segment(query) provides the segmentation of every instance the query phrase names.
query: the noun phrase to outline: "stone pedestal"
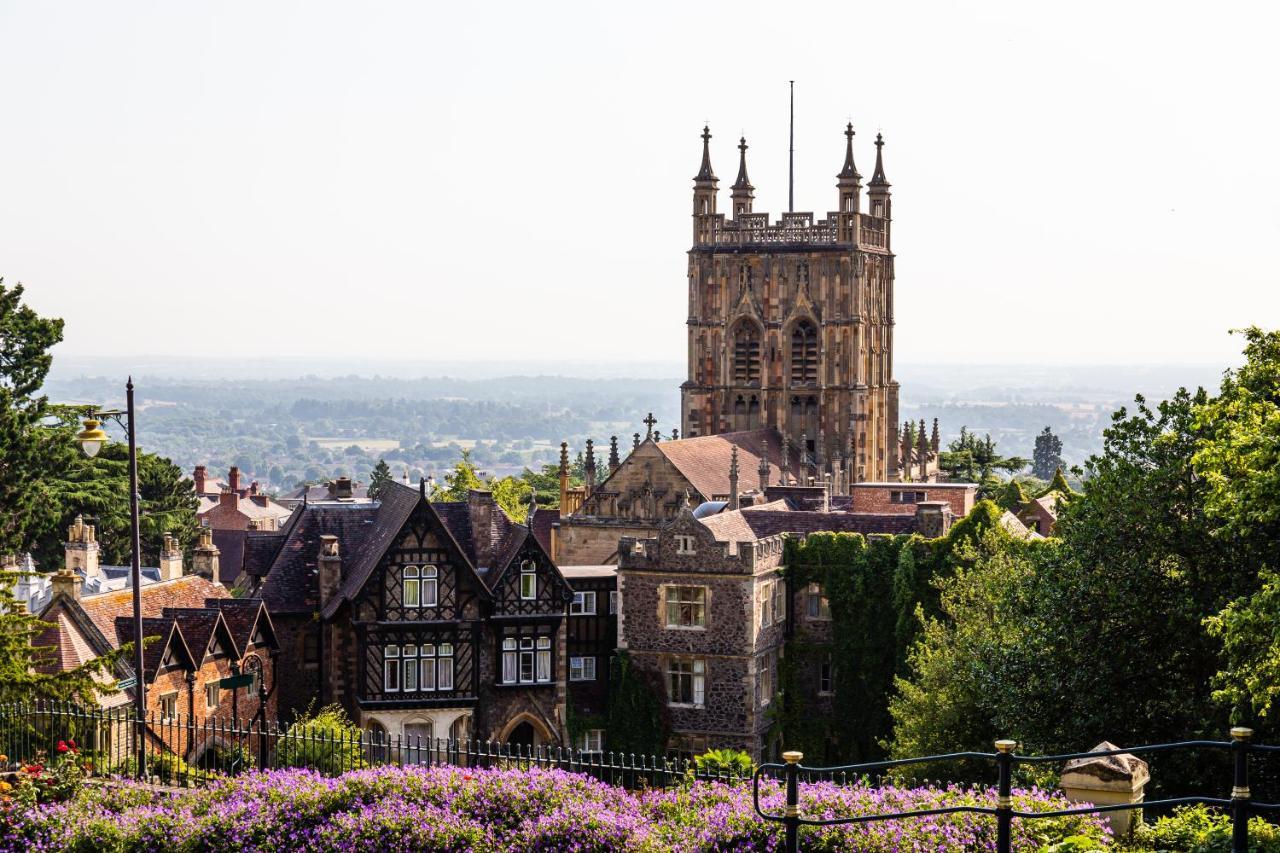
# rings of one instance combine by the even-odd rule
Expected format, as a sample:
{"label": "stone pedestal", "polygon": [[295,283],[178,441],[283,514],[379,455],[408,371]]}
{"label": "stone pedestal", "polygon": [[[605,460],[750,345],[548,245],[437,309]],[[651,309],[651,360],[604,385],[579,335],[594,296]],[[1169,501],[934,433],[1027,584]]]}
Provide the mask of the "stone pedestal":
{"label": "stone pedestal", "polygon": [[[1061,777],[1060,786],[1068,800],[1076,803],[1087,802],[1096,805],[1132,804],[1139,807],[1143,801],[1145,785],[1149,780],[1148,764],[1129,753],[1109,756],[1077,759],[1067,762]],[[1127,836],[1135,822],[1142,820],[1140,809],[1105,812],[1116,838]],[[1108,742],[1103,742],[1093,747],[1091,751],[1108,751],[1120,748]]]}

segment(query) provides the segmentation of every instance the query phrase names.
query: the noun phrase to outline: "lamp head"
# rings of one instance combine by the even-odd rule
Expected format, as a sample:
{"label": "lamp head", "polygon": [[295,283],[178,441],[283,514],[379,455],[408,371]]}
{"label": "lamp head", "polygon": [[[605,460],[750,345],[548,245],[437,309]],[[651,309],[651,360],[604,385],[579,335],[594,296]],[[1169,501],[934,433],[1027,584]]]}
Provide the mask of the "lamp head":
{"label": "lamp head", "polygon": [[85,454],[91,458],[95,457],[105,443],[109,440],[109,436],[100,426],[100,421],[93,418],[85,418],[84,423],[84,429],[77,434],[76,438]]}

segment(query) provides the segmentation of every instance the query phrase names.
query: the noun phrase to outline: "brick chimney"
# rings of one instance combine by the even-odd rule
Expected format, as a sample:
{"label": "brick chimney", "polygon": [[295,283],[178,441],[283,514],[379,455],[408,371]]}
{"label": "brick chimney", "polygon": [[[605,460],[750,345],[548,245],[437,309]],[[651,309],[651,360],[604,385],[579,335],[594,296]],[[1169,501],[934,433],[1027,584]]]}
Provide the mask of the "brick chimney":
{"label": "brick chimney", "polygon": [[202,527],[193,552],[193,573],[219,584],[219,565],[220,551],[212,540],[212,528]]}
{"label": "brick chimney", "polygon": [[233,510],[237,509],[238,505],[239,497],[238,493],[234,490],[228,487],[220,493],[218,501],[219,505],[229,507]]}
{"label": "brick chimney", "polygon": [[229,469],[228,478],[228,486],[230,490],[238,494],[240,491],[240,472],[238,466],[233,466]]}
{"label": "brick chimney", "polygon": [[72,571],[65,569],[53,574],[51,578],[52,593],[56,596],[60,593],[69,598],[76,600],[80,600],[83,580],[80,575]]}
{"label": "brick chimney", "polygon": [[198,465],[194,467],[193,476],[194,488],[197,495],[205,495],[207,474],[207,469],[205,465]]}
{"label": "brick chimney", "polygon": [[338,537],[334,535],[324,534],[320,537],[320,549],[317,562],[320,603],[321,608],[340,590],[342,578],[340,549]]}
{"label": "brick chimney", "polygon": [[353,495],[352,480],[348,477],[339,477],[334,481],[332,493],[333,497],[340,500],[345,499],[351,499]]}
{"label": "brick chimney", "polygon": [[478,565],[489,566],[492,559],[491,533],[493,520],[494,502],[491,491],[472,489],[468,493],[468,509]]}
{"label": "brick chimney", "polygon": [[99,545],[96,540],[95,527],[85,523],[82,516],[78,515],[68,529],[68,538],[64,545],[65,565],[66,570],[80,573],[85,578],[99,576]]}
{"label": "brick chimney", "polygon": [[258,481],[255,480],[250,483],[249,489],[249,496],[257,496],[260,492],[260,485]]}
{"label": "brick chimney", "polygon": [[160,581],[172,580],[183,576],[183,558],[182,551],[175,537],[166,531],[163,535],[163,542],[159,560]]}

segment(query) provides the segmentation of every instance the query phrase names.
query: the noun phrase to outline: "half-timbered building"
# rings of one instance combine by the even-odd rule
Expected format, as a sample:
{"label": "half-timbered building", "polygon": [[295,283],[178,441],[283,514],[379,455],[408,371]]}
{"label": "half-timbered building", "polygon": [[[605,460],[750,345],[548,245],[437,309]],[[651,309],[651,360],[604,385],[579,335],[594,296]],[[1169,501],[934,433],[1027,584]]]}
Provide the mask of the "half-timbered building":
{"label": "half-timbered building", "polygon": [[567,622],[574,591],[528,526],[512,522],[487,491],[472,491],[465,502],[431,502],[424,489],[392,483],[373,504],[310,503],[300,508],[283,532],[251,538],[246,550],[246,574],[255,581],[275,618],[287,667],[298,671],[298,687],[281,695],[290,710],[299,711],[313,703],[339,702],[361,725],[393,738],[476,738],[529,745],[567,745],[568,659]]}

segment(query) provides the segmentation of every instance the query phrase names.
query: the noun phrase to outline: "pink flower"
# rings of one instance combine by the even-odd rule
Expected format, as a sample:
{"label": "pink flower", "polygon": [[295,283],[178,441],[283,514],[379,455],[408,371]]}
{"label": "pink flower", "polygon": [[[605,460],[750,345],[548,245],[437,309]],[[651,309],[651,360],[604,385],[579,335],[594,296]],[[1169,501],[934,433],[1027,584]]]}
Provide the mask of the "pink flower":
{"label": "pink flower", "polygon": [[65,741],[59,741],[57,747],[57,751],[60,753],[64,753],[68,751],[69,747]]}

